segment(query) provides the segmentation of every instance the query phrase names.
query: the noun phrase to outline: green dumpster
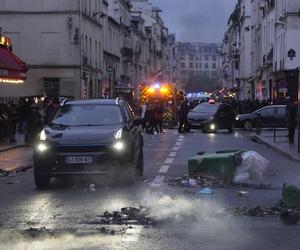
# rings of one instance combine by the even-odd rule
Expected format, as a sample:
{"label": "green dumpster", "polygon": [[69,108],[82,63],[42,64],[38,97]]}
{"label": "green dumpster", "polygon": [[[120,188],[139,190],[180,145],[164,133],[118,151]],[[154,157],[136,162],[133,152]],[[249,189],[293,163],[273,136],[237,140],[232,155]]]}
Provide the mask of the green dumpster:
{"label": "green dumpster", "polygon": [[215,153],[211,154],[207,154],[199,155],[192,157],[188,160],[188,168],[189,176],[192,177],[203,174],[210,175],[221,178],[230,182],[233,179],[236,168],[241,162],[241,155],[242,151],[227,150],[225,151],[219,151]]}
{"label": "green dumpster", "polygon": [[295,186],[291,185],[289,186],[285,186],[283,187],[282,196],[282,201],[284,205],[285,206],[289,208],[294,208],[299,207],[300,209],[300,189]]}

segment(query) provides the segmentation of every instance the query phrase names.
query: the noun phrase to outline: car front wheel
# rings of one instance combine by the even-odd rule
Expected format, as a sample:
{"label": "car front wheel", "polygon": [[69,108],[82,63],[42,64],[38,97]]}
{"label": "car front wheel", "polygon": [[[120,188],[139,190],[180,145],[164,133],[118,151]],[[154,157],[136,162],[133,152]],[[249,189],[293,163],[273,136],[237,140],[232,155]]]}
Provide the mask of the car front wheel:
{"label": "car front wheel", "polygon": [[251,120],[246,120],[244,123],[244,129],[249,131],[253,129],[254,125],[253,127],[253,124]]}
{"label": "car front wheel", "polygon": [[46,188],[50,186],[50,184],[51,176],[48,174],[42,173],[39,169],[38,167],[34,167],[34,180],[37,187],[38,188]]}

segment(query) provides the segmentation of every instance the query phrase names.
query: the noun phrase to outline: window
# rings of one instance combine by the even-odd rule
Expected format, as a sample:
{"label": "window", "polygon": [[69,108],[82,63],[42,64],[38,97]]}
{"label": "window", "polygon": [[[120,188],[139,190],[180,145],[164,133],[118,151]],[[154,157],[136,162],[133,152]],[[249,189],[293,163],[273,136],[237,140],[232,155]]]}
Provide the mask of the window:
{"label": "window", "polygon": [[181,68],[185,68],[185,63],[183,61],[181,64]]}
{"label": "window", "polygon": [[122,123],[123,121],[120,109],[118,106],[112,105],[98,105],[94,104],[78,105],[73,105],[69,104],[62,107],[57,111],[52,120],[51,123],[58,124],[62,124],[68,126],[83,126],[87,125],[92,126],[115,125]]}
{"label": "window", "polygon": [[193,60],[193,56],[191,54],[189,58],[191,60]]}
{"label": "window", "polygon": [[44,89],[45,95],[51,98],[60,96],[59,95],[60,89],[59,82],[59,78],[45,78],[44,81]]}
{"label": "window", "polygon": [[190,68],[193,68],[193,63],[190,63]]}
{"label": "window", "polygon": [[208,63],[205,63],[205,68],[208,69],[209,67]]}
{"label": "window", "polygon": [[208,61],[209,60],[209,56],[205,56],[205,60]]}
{"label": "window", "polygon": [[216,56],[214,56],[216,55],[212,56],[212,60],[215,61],[216,61]]}
{"label": "window", "polygon": [[195,66],[195,68],[198,68],[198,63],[196,63]]}
{"label": "window", "polygon": [[213,69],[216,69],[216,63],[213,63],[212,66]]}
{"label": "window", "polygon": [[276,110],[276,114],[281,116],[285,116],[286,114],[286,108],[282,107],[283,108],[277,108]]}
{"label": "window", "polygon": [[202,68],[202,63],[199,63],[199,68]]}
{"label": "window", "polygon": [[275,108],[265,108],[260,110],[256,113],[258,113],[262,115],[260,116],[265,117],[273,115],[275,112]]}

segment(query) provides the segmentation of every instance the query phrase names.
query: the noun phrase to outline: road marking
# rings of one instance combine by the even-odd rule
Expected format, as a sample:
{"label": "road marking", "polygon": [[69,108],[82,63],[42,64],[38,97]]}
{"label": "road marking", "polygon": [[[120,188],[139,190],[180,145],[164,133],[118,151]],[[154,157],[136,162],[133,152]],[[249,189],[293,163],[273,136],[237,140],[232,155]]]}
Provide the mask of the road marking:
{"label": "road marking", "polygon": [[173,147],[172,151],[177,151],[181,148],[178,146],[174,146],[176,147]]}
{"label": "road marking", "polygon": [[177,142],[176,142],[175,146],[181,146],[182,144],[183,143],[179,141]]}
{"label": "road marking", "polygon": [[184,135],[180,135],[179,138],[184,138]]}
{"label": "road marking", "polygon": [[160,187],[162,184],[165,178],[165,176],[155,176],[155,177],[152,183],[150,183],[150,187],[154,188],[155,187]]}
{"label": "road marking", "polygon": [[176,157],[177,156],[177,152],[171,152],[169,155],[169,157]]}
{"label": "road marking", "polygon": [[162,165],[158,172],[161,173],[165,173],[163,174],[167,173],[170,166],[168,165]]}
{"label": "road marking", "polygon": [[182,142],[184,138],[179,138],[178,137],[177,142]]}
{"label": "road marking", "polygon": [[164,163],[165,164],[172,164],[174,160],[174,158],[167,158]]}

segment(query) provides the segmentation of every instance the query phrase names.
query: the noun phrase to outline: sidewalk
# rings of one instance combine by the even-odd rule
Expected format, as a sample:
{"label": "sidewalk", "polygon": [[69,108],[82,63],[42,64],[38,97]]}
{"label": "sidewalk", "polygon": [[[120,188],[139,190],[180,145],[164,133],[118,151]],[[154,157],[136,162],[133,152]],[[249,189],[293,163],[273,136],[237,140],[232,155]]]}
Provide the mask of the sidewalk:
{"label": "sidewalk", "polygon": [[276,130],[276,134],[275,141],[274,140],[274,131],[270,130],[263,130],[261,134],[262,135],[253,134],[253,138],[257,140],[271,148],[286,157],[294,161],[299,162],[300,162],[300,153],[298,153],[298,132],[296,129],[295,139],[295,143],[294,145],[290,145],[288,141],[288,136],[287,138],[288,131],[286,130],[278,129],[280,130]]}
{"label": "sidewalk", "polygon": [[17,142],[15,143],[9,143],[8,141],[4,142],[5,141],[0,141],[0,152],[2,152],[13,149],[21,147],[25,147],[28,146],[28,145],[24,143],[24,135],[20,134],[17,134],[16,137]]}

